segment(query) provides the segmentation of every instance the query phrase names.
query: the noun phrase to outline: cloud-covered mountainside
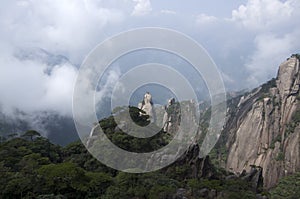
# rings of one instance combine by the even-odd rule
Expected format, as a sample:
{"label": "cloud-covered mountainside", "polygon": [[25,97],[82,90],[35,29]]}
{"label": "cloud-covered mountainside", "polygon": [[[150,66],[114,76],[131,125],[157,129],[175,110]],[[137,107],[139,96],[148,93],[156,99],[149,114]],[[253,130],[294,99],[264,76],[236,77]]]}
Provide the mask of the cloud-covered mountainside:
{"label": "cloud-covered mountainside", "polygon": [[66,57],[59,55],[54,55],[42,49],[36,48],[17,49],[9,59],[5,60],[11,68],[0,68],[3,70],[0,76],[2,75],[0,87],[1,92],[6,94],[2,96],[0,104],[1,124],[1,135],[5,136],[16,133],[19,134],[27,129],[37,129],[42,135],[47,136],[56,143],[61,144],[66,144],[77,139],[77,135],[72,118],[72,111],[71,109],[73,84],[77,74],[77,67],[72,64]]}
{"label": "cloud-covered mountainside", "polygon": [[72,91],[77,72],[77,68],[64,56],[51,54],[44,50],[36,48],[18,49],[10,56],[5,59],[1,59],[3,65],[8,67],[1,67],[0,72],[0,89],[1,93],[6,93],[2,97],[0,102],[2,111],[12,116],[15,109],[28,113],[39,111],[53,111],[58,112],[62,115],[71,115]]}

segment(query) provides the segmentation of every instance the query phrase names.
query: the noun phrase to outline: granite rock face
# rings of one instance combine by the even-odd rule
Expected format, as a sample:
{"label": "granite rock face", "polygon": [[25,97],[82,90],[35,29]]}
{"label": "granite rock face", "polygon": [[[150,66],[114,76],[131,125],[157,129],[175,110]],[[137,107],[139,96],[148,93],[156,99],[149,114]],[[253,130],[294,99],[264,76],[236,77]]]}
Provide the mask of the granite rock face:
{"label": "granite rock face", "polygon": [[152,96],[148,91],[144,96],[144,98],[142,102],[138,104],[138,108],[144,111],[146,115],[150,115],[149,116],[151,123],[155,122],[155,117],[153,104],[152,100]]}
{"label": "granite rock face", "polygon": [[223,133],[227,136],[226,145],[228,152],[226,168],[236,173],[241,173],[245,170],[250,173],[251,165],[261,166],[262,170],[262,174],[264,178],[264,185],[267,189],[273,187],[278,181],[282,177],[300,170],[300,103],[299,86],[300,82],[299,59],[293,56],[280,65],[277,78],[272,80],[240,98],[240,101],[235,108],[235,114],[228,114],[227,122]]}
{"label": "granite rock face", "polygon": [[179,103],[176,103],[174,98],[172,98],[168,100],[168,104],[164,107],[163,126],[164,133],[165,132],[172,134],[176,132],[177,128],[180,124],[181,120],[180,105]]}

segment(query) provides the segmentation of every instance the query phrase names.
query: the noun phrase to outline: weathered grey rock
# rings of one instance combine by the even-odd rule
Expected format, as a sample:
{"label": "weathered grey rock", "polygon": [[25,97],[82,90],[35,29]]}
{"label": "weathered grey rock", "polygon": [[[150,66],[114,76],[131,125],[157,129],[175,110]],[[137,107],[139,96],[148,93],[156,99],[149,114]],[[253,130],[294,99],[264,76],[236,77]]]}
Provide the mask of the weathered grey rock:
{"label": "weathered grey rock", "polygon": [[205,188],[201,189],[198,191],[199,196],[202,197],[207,198],[209,194],[209,189]]}
{"label": "weathered grey rock", "polygon": [[176,193],[173,197],[173,199],[187,199],[187,190],[183,188],[179,188]]}
{"label": "weathered grey rock", "polygon": [[256,197],[256,199],[268,199],[268,197],[266,196],[260,195],[262,194],[257,194]]}
{"label": "weathered grey rock", "polygon": [[155,122],[155,117],[153,104],[152,100],[152,96],[148,91],[144,96],[144,98],[142,102],[138,104],[138,108],[144,111],[145,113],[145,114],[149,115],[149,120],[150,118],[151,123]]}
{"label": "weathered grey rock", "polygon": [[215,189],[211,189],[208,195],[208,199],[209,198],[213,199],[217,197],[217,191]]}
{"label": "weathered grey rock", "polygon": [[197,144],[193,144],[195,145],[190,146],[188,150],[172,164],[172,166],[167,167],[163,169],[167,172],[169,172],[173,171],[176,167],[177,166],[188,165],[190,169],[188,171],[185,175],[184,177],[188,179],[195,178],[199,179],[202,178],[210,178],[214,175],[213,168],[213,167],[210,161],[209,156],[207,156],[204,158],[200,158],[199,155],[199,145]]}
{"label": "weathered grey rock", "polygon": [[300,126],[296,127],[294,132],[288,132],[287,126],[290,124],[292,117],[295,112],[300,110],[299,93],[300,74],[299,71],[299,59],[292,57],[280,65],[276,81],[272,87],[263,91],[262,87],[243,97],[241,99],[237,106],[237,110],[234,115],[228,116],[226,125],[224,129],[227,139],[226,145],[229,150],[226,167],[229,170],[239,173],[245,170],[250,173],[252,164],[263,168],[262,173],[264,180],[264,186],[267,188],[273,187],[278,181],[282,177],[286,175],[300,170]]}
{"label": "weathered grey rock", "polygon": [[226,176],[225,179],[226,180],[230,180],[237,179],[239,177],[236,175],[228,175],[230,176]]}
{"label": "weathered grey rock", "polygon": [[248,182],[250,182],[253,189],[253,191],[258,192],[259,190],[259,188],[261,188],[263,183],[262,170],[262,168],[258,167],[256,167],[252,166],[250,172],[246,174],[246,175],[241,178],[242,179]]}
{"label": "weathered grey rock", "polygon": [[172,134],[173,133],[177,130],[177,128],[180,122],[180,118],[181,116],[180,111],[180,107],[177,107],[178,104],[175,103],[175,99],[173,98],[172,98],[168,100],[168,104],[165,106],[165,110],[163,118],[163,130],[168,133]]}

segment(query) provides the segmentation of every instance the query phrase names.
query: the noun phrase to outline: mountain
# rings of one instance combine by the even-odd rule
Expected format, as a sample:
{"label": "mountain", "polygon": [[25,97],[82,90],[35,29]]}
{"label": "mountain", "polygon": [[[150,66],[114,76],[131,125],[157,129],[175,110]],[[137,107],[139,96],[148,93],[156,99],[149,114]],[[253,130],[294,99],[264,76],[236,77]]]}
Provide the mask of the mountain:
{"label": "mountain", "polygon": [[293,55],[280,65],[277,77],[257,88],[241,96],[231,99],[228,103],[229,108],[227,113],[226,124],[223,130],[219,148],[225,147],[224,153],[226,157],[225,168],[236,173],[242,173],[243,170],[250,171],[252,165],[261,167],[263,171],[264,183],[264,188],[271,188],[277,184],[280,178],[294,173],[300,170],[300,99],[299,86],[300,82],[299,55]]}
{"label": "mountain", "polygon": [[[198,140],[192,140],[187,150],[182,153],[172,164],[157,171],[146,173],[127,173],[108,168],[93,157],[81,142],[72,143],[64,147],[52,144],[48,139],[38,136],[29,138],[25,136],[10,139],[5,141],[0,140],[0,198],[7,198],[142,198],[168,198],[172,199],[195,198],[257,198],[261,199],[274,198],[295,198],[299,197],[300,151],[300,100],[299,85],[300,81],[299,56],[295,55],[280,65],[277,77],[257,88],[238,96],[234,93],[227,102],[228,107],[226,122],[219,141],[208,157],[199,158],[201,147],[196,143],[201,141],[207,127],[206,123],[210,117],[210,109],[203,105],[200,129],[203,133]],[[172,133],[169,134],[161,129],[158,134],[149,138],[138,138],[123,133],[112,116],[101,120],[97,126],[101,127],[106,135],[114,144],[127,151],[138,152],[147,152],[155,150],[167,145],[172,139]],[[50,135],[66,140],[69,136],[62,130],[69,126],[68,122],[70,118],[62,118],[54,114],[45,114],[37,120],[51,131]],[[174,127],[179,124],[186,123],[191,124],[197,121],[193,119],[193,101],[180,102],[181,110],[172,109],[180,119],[183,114],[191,116],[180,120]],[[130,116],[138,124],[144,126],[150,122],[147,115],[141,114],[140,109],[133,107],[129,107]],[[170,158],[175,154],[155,153],[147,163],[147,167]],[[93,141],[89,147],[89,151],[96,146],[100,138],[95,128],[91,134]],[[128,157],[123,157],[117,163],[121,165],[129,161]],[[4,115],[0,116],[2,121],[11,121]],[[103,155],[110,152],[103,150],[96,150]],[[26,124],[21,123],[17,128],[26,128]],[[120,114],[125,113],[121,109],[114,114]],[[108,156],[114,161],[115,153]],[[190,134],[185,134],[185,138],[191,139]],[[127,123],[127,127],[139,131]],[[227,171],[217,165],[218,161]],[[4,126],[3,131],[7,131],[8,125]],[[187,133],[192,133],[190,129],[186,128]]]}
{"label": "mountain", "polygon": [[[210,154],[210,161],[228,169],[226,175],[217,178],[223,183],[226,178],[243,179],[254,179],[256,188],[253,193],[257,193],[259,184],[263,182],[264,188],[270,189],[276,186],[280,181],[284,183],[286,179],[298,177],[289,177],[299,175],[300,167],[300,74],[299,55],[293,55],[280,65],[277,77],[260,86],[248,92],[230,93],[230,98],[227,102],[227,113],[226,122],[217,145]],[[2,139],[14,133],[18,133],[32,129],[37,129],[42,134],[47,136],[54,143],[64,145],[78,139],[72,118],[63,116],[52,112],[38,112],[33,116],[17,111],[16,117],[12,118],[0,112],[0,142],[6,142]],[[197,146],[193,146],[169,168],[164,169],[174,178],[181,177],[181,181],[198,179],[199,187],[206,188],[202,184],[202,173],[211,180],[216,175],[212,164],[203,163],[209,159],[198,159],[199,150]],[[155,136],[151,141],[129,138],[125,136],[118,130],[109,117],[101,121],[110,124],[107,129],[109,137],[124,148],[128,147],[138,151],[142,150],[149,151],[161,147],[163,142]],[[15,55],[18,59],[30,60],[34,59],[47,64],[49,68],[44,72],[51,74],[52,67],[59,63],[68,62],[67,58],[50,54],[42,50],[36,50],[26,54],[22,50]],[[200,140],[208,127],[207,122],[211,113],[207,104],[203,102],[203,107],[200,107],[202,118],[200,128],[203,133]],[[138,89],[131,100],[132,105],[136,105],[143,93],[151,88]],[[162,103],[173,94],[166,91],[164,96],[157,98],[157,103]],[[158,156],[153,158],[154,162],[162,161],[163,154],[155,154]],[[187,112],[187,116],[190,110],[188,106],[182,110]],[[209,194],[218,187],[205,191]],[[188,190],[194,186],[191,180]],[[158,120],[162,122],[162,116],[158,116]],[[161,108],[157,112],[164,112]],[[122,146],[123,140],[127,141]],[[141,143],[147,143],[144,147]],[[177,186],[178,192],[181,187]],[[232,171],[236,175],[230,174]]]}

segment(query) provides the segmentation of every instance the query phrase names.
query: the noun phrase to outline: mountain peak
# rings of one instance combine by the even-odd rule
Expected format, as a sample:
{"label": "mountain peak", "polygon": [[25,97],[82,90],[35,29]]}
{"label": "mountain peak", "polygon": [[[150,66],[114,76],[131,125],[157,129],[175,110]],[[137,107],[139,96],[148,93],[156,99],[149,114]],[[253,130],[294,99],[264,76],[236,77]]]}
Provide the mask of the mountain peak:
{"label": "mountain peak", "polygon": [[289,58],[279,66],[276,85],[282,98],[285,96],[287,96],[296,92],[299,90],[300,77],[299,72],[299,60],[297,56],[292,54],[291,58]]}

